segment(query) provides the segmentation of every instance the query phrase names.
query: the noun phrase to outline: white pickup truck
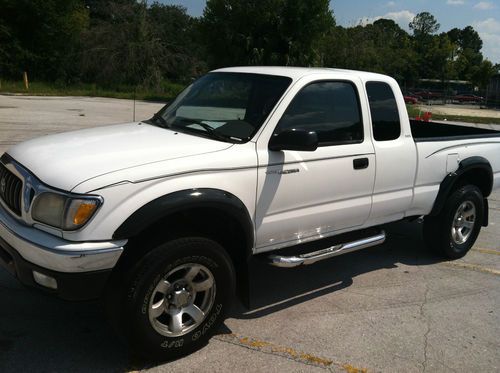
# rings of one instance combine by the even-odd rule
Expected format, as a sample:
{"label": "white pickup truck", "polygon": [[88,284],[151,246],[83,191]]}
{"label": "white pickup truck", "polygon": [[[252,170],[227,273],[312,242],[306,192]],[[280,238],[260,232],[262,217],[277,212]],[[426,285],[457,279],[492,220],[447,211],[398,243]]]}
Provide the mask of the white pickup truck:
{"label": "white pickup truck", "polygon": [[445,258],[459,258],[466,254],[488,221],[488,195],[500,185],[500,132],[476,128],[410,121],[399,86],[392,78],[377,74],[345,70],[272,67],[243,67],[215,70],[194,82],[150,120],[46,136],[16,145],[1,157],[0,169],[0,263],[23,283],[66,299],[104,298],[112,320],[135,350],[153,359],[170,359],[202,347],[222,322],[237,288],[242,296],[247,286],[249,261],[256,256],[265,258],[273,265],[286,268],[304,265],[384,242],[385,234],[379,225],[394,221],[424,217],[424,240]]}

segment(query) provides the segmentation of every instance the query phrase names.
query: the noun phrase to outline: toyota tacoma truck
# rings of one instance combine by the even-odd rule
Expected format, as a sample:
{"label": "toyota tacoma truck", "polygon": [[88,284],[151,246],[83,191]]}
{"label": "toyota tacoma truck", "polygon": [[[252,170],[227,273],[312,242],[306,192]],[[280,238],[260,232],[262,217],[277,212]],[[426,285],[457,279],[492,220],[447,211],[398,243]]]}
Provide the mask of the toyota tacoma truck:
{"label": "toyota tacoma truck", "polygon": [[0,263],[24,284],[69,300],[103,299],[112,321],[134,350],[152,359],[171,359],[202,347],[223,322],[234,293],[245,297],[251,259],[263,258],[276,267],[292,268],[383,243],[386,236],[380,225],[398,220],[423,218],[424,241],[443,257],[454,259],[465,256],[488,221],[488,195],[500,185],[500,132],[464,126],[409,121],[401,89],[393,78],[378,74],[346,70],[272,67],[240,67],[215,70],[195,81],[149,120],[51,135],[17,144],[0,158]]}

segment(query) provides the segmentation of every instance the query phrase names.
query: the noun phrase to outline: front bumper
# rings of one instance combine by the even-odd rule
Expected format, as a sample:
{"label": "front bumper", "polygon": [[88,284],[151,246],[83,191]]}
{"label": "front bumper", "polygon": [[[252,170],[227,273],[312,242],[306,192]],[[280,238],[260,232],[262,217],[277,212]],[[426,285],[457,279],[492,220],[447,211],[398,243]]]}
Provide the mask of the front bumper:
{"label": "front bumper", "polygon": [[[32,227],[27,226],[14,219],[0,204],[0,264],[27,286],[39,288],[68,300],[80,300],[96,298],[100,296],[112,270],[122,253],[126,240],[102,242],[72,242],[56,237]],[[38,284],[34,278],[33,271],[52,277],[57,283],[57,289],[52,289]]]}

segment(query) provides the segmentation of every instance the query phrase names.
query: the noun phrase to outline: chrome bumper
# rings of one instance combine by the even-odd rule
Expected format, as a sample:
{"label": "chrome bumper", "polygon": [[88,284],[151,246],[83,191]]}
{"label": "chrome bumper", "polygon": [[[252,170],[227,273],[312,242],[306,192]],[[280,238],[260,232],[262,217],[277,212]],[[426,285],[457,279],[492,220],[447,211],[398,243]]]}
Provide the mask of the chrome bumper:
{"label": "chrome bumper", "polygon": [[32,227],[22,224],[14,218],[0,205],[0,237],[15,250],[23,259],[36,265],[53,271],[70,273],[98,271],[113,268],[121,255],[127,240],[100,242],[72,242],[56,237]]}

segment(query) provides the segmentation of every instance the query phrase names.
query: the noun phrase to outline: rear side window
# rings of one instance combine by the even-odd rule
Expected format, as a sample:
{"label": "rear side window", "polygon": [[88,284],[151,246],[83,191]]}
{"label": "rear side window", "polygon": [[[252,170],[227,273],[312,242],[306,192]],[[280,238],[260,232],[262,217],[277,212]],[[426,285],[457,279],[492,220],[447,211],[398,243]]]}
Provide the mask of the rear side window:
{"label": "rear side window", "polygon": [[387,83],[381,82],[367,82],[366,86],[370,107],[374,138],[377,141],[387,141],[399,138],[401,131],[399,113],[394,94],[391,88]]}
{"label": "rear side window", "polygon": [[357,91],[352,83],[341,81],[322,81],[312,83],[303,88],[294,98],[279,122],[275,132],[277,134],[288,129],[302,129],[317,132],[320,146],[359,143],[363,141],[363,128]]}

